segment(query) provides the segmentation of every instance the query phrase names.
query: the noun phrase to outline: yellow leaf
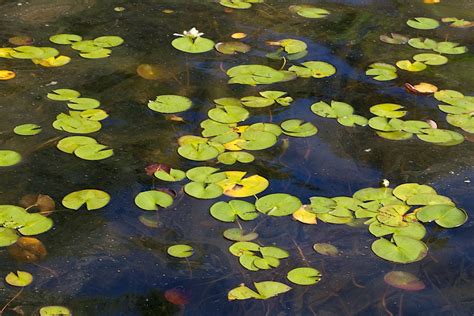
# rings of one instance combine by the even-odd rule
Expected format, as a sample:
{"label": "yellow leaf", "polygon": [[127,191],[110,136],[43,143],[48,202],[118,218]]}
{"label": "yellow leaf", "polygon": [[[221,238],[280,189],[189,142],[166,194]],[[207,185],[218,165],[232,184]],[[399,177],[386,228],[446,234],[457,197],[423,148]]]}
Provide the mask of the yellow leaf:
{"label": "yellow leaf", "polygon": [[13,286],[23,287],[28,285],[32,282],[33,278],[33,277],[30,273],[23,271],[17,271],[17,273],[11,272],[5,277],[5,281],[9,284]]}
{"label": "yellow leaf", "polygon": [[8,80],[12,79],[16,76],[15,72],[8,70],[0,70],[0,80]]}
{"label": "yellow leaf", "polygon": [[36,64],[39,64],[45,67],[58,67],[63,66],[67,64],[71,61],[71,57],[61,55],[61,56],[56,57],[52,57],[45,59],[35,59],[31,60]]}
{"label": "yellow leaf", "polygon": [[293,218],[298,221],[302,223],[309,224],[317,224],[317,218],[316,214],[310,212],[305,209],[306,206],[303,205],[303,206],[292,214]]}
{"label": "yellow leaf", "polygon": [[239,151],[243,149],[238,145],[245,143],[245,140],[240,139],[236,139],[232,141],[224,144],[223,145],[226,150],[235,151]]}
{"label": "yellow leaf", "polygon": [[268,180],[258,175],[253,175],[249,177],[245,178],[246,172],[238,171],[225,171],[226,179],[223,180],[216,183],[223,189],[223,193],[228,196],[235,197],[247,197],[255,195],[263,191],[267,188],[269,184]]}
{"label": "yellow leaf", "polygon": [[242,39],[248,36],[246,35],[248,34],[241,32],[235,32],[237,33],[233,33],[231,36],[232,38],[237,39]]}

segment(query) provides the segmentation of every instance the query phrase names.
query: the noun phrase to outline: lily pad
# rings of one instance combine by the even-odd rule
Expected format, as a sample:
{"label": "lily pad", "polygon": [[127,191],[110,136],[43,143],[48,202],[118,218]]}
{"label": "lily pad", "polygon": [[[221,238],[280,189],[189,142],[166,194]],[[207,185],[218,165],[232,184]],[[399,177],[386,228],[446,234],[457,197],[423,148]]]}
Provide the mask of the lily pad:
{"label": "lily pad", "polygon": [[15,230],[15,229],[0,227],[0,247],[4,247],[9,246],[13,244],[17,241],[19,237]]}
{"label": "lily pad", "polygon": [[183,180],[186,176],[185,172],[181,170],[172,168],[170,168],[168,172],[168,170],[161,169],[157,170],[154,174],[155,177],[161,180],[171,182],[179,181]]}
{"label": "lily pad", "polygon": [[19,163],[22,159],[20,154],[14,151],[10,150],[0,150],[0,167],[6,167],[14,165]]}
{"label": "lily pad", "polygon": [[105,58],[109,57],[112,51],[109,49],[103,48],[99,48],[99,49],[91,51],[92,52],[83,52],[79,54],[82,57],[88,59],[96,59]]}
{"label": "lily pad", "polygon": [[313,245],[313,249],[318,253],[322,255],[329,256],[337,256],[339,253],[339,251],[334,245],[326,243],[316,243]]}
{"label": "lily pad", "polygon": [[331,101],[330,105],[323,101],[312,104],[311,111],[317,115],[324,117],[331,118],[340,118],[348,116],[353,114],[354,110],[352,106],[346,103],[337,101]]}
{"label": "lily pad", "polygon": [[235,9],[247,9],[251,7],[253,3],[263,3],[263,0],[220,0],[219,4],[220,3],[223,6]]}
{"label": "lily pad", "polygon": [[396,288],[402,289],[408,291],[419,291],[425,289],[425,284],[419,279],[414,275],[410,273],[401,271],[392,271],[385,274],[384,278],[384,282]]}
{"label": "lily pad", "polygon": [[413,57],[414,61],[421,62],[428,65],[442,65],[447,63],[448,62],[448,58],[442,55],[437,54],[423,53],[422,54],[418,54],[414,56]]}
{"label": "lily pad", "polygon": [[23,124],[15,127],[13,131],[14,131],[15,134],[23,136],[31,136],[39,134],[42,130],[40,126],[36,124]]}
{"label": "lily pad", "polygon": [[107,48],[114,47],[121,45],[124,41],[123,38],[122,38],[118,36],[102,36],[94,39],[93,41],[96,46]]}
{"label": "lily pad", "polygon": [[191,246],[182,244],[181,244],[171,246],[167,249],[167,253],[171,256],[178,258],[187,258],[193,255],[194,254],[194,250]]}
{"label": "lily pad", "polygon": [[442,18],[442,22],[446,23],[450,23],[449,24],[450,27],[461,28],[469,28],[474,26],[474,22],[465,20],[464,19],[460,19],[453,17],[445,17],[447,18]]}
{"label": "lily pad", "polygon": [[105,207],[109,203],[110,199],[110,195],[103,191],[94,189],[87,189],[70,193],[63,198],[62,202],[63,206],[69,209],[77,210],[85,204],[88,211],[89,210],[94,210],[99,209]]}
{"label": "lily pad", "polygon": [[235,164],[236,162],[245,163],[249,163],[254,162],[255,158],[252,154],[245,152],[226,152],[221,154],[217,157],[218,161],[224,164],[229,165]]}
{"label": "lily pad", "polygon": [[94,109],[100,106],[100,102],[98,100],[91,98],[71,98],[73,99],[69,99],[70,103],[68,103],[68,107],[74,110],[83,110]]}
{"label": "lily pad", "polygon": [[395,33],[391,33],[389,37],[389,35],[381,35],[379,38],[381,41],[386,43],[393,44],[398,44],[396,45],[404,44],[408,43],[409,39],[407,36]]}
{"label": "lily pad", "polygon": [[380,117],[391,118],[399,118],[405,116],[407,112],[406,111],[402,111],[403,107],[402,105],[391,103],[382,103],[384,104],[379,104],[375,105],[370,108],[370,112]]}
{"label": "lily pad", "polygon": [[72,154],[78,148],[82,146],[93,144],[97,144],[97,142],[94,138],[85,136],[71,136],[62,139],[58,142],[57,147],[60,150],[66,153]]}
{"label": "lily pad", "polygon": [[258,234],[254,232],[251,232],[247,234],[244,233],[241,229],[237,228],[232,228],[228,229],[223,232],[223,236],[227,239],[233,241],[250,241],[254,240],[258,238]]}
{"label": "lily pad", "polygon": [[74,34],[56,34],[58,35],[54,35],[49,38],[50,41],[56,44],[65,45],[69,45],[75,43],[73,42],[78,42],[82,40],[82,37],[78,35]]}
{"label": "lily pad", "polygon": [[102,126],[100,122],[95,121],[85,118],[81,117],[79,112],[70,112],[70,116],[64,113],[59,114],[56,119],[53,123],[53,127],[58,130],[67,131],[65,132],[80,134],[86,134],[95,132],[101,129]]}
{"label": "lily pad", "polygon": [[52,100],[59,101],[67,101],[78,98],[80,97],[80,93],[78,91],[71,89],[57,89],[52,91],[52,93],[47,93],[47,98]]}
{"label": "lily pad", "polygon": [[446,228],[451,228],[458,227],[465,223],[468,217],[465,211],[454,206],[449,204],[439,204],[437,205],[431,205],[423,207],[416,212],[417,219],[423,222],[429,222],[434,221],[440,226]]}
{"label": "lily pad", "polygon": [[392,80],[398,77],[397,72],[396,74],[397,68],[392,65],[384,63],[374,63],[370,65],[369,64],[369,69],[366,71],[366,75],[374,77],[372,78],[378,81],[387,81]]}
{"label": "lily pad", "polygon": [[70,310],[66,307],[62,306],[45,306],[39,309],[40,316],[71,316],[72,314]]}
{"label": "lily pad", "polygon": [[435,190],[431,187],[427,185],[421,185],[417,183],[406,183],[398,186],[393,190],[393,195],[400,199],[400,200],[405,201],[409,198],[416,195],[421,194],[437,194]]}
{"label": "lily pad", "polygon": [[232,41],[228,42],[220,42],[215,45],[215,49],[222,54],[231,55],[239,53],[247,53],[251,48],[250,46],[242,42],[236,41]]}
{"label": "lily pad", "polygon": [[17,271],[16,273],[12,272],[11,272],[5,277],[5,281],[12,286],[23,287],[27,286],[32,283],[33,279],[33,277],[29,272],[21,271]]}
{"label": "lily pad", "polygon": [[113,150],[108,148],[107,146],[100,144],[89,144],[87,145],[83,145],[74,150],[74,154],[78,157],[85,160],[102,160],[111,157],[113,154]]}
{"label": "lily pad", "polygon": [[192,101],[186,97],[175,95],[160,95],[153,101],[150,100],[148,103],[148,107],[152,110],[157,112],[170,114],[171,113],[176,113],[185,111],[192,106]]}
{"label": "lily pad", "polygon": [[317,224],[317,215],[307,210],[308,206],[304,205],[301,206],[303,207],[301,207],[292,214],[293,219],[305,224],[309,224],[313,225]]}
{"label": "lily pad", "polygon": [[190,36],[185,36],[174,39],[171,43],[173,47],[181,51],[189,53],[203,53],[209,51],[213,49],[215,44],[212,40],[206,38],[200,37],[194,38]]}
{"label": "lily pad", "polygon": [[426,255],[428,250],[427,246],[421,241],[407,237],[403,236],[393,235],[393,242],[390,241],[384,238],[381,238],[372,243],[372,250],[375,254],[383,259],[394,262],[399,263],[405,263],[403,264],[419,261],[423,259]]}
{"label": "lily pad", "polygon": [[210,212],[213,217],[221,221],[226,222],[234,222],[236,219],[238,217],[243,220],[247,221],[255,219],[258,215],[254,205],[250,203],[245,201],[236,200],[232,200],[228,202],[221,201],[211,205]]}
{"label": "lily pad", "polygon": [[278,82],[285,81],[293,78],[288,78],[288,74],[283,71],[276,70],[268,66],[260,65],[241,65],[230,68],[226,73],[230,78],[228,84],[245,84],[254,86],[258,84],[269,84]]}
{"label": "lily pad", "polygon": [[215,158],[220,154],[220,151],[215,147],[207,143],[192,143],[183,145],[178,148],[178,154],[187,159],[197,161],[203,161]]}
{"label": "lily pad", "polygon": [[228,124],[237,123],[245,120],[249,117],[249,112],[244,108],[240,106],[222,106],[209,110],[208,114],[209,118],[213,119],[215,121],[222,123]]}
{"label": "lily pad", "polygon": [[320,61],[308,61],[301,64],[303,66],[291,66],[288,70],[295,73],[298,77],[307,78],[313,77],[316,78],[323,78],[333,76],[336,72],[336,68],[332,65],[328,63]]}
{"label": "lily pad", "polygon": [[417,134],[417,137],[421,140],[443,146],[450,146],[459,144],[464,141],[464,137],[460,134],[456,132],[442,129],[425,129],[422,134]]}
{"label": "lily pad", "polygon": [[417,72],[425,70],[428,67],[423,63],[418,61],[412,62],[408,60],[401,60],[396,63],[397,67],[404,70],[413,72]]}
{"label": "lily pad", "polygon": [[275,194],[270,194],[258,199],[255,205],[258,211],[271,216],[285,216],[290,215],[300,208],[302,204],[300,200],[296,197],[285,193],[277,193]]}
{"label": "lily pad", "polygon": [[258,194],[262,192],[267,188],[269,184],[268,180],[258,175],[253,175],[245,178],[246,172],[238,171],[227,171],[224,173],[226,176],[226,178],[216,183],[218,185],[222,188],[224,194],[228,196],[235,197],[247,197],[252,196]]}
{"label": "lily pad", "polygon": [[436,48],[438,44],[438,42],[429,38],[411,38],[408,42],[409,45],[415,48],[420,49],[426,49],[431,50]]}
{"label": "lily pad", "polygon": [[429,18],[423,17],[417,17],[407,21],[407,25],[413,28],[423,30],[429,30],[439,28],[440,24],[437,20]]}
{"label": "lily pad", "polygon": [[290,119],[292,120],[287,120],[281,123],[281,127],[283,131],[284,134],[289,136],[296,137],[308,137],[317,134],[318,130],[311,122],[308,122],[304,123],[304,121],[297,119]]}
{"label": "lily pad", "polygon": [[296,268],[288,272],[287,276],[288,280],[289,280],[294,283],[300,285],[313,285],[317,283],[321,280],[322,275],[321,272],[313,268],[307,267],[303,267],[301,268]]}
{"label": "lily pad", "polygon": [[459,44],[458,43],[445,41],[446,42],[439,42],[433,50],[439,53],[444,54],[462,54],[467,52],[469,50],[464,46],[459,46]]}
{"label": "lily pad", "polygon": [[218,197],[222,195],[223,191],[222,187],[214,183],[191,182],[185,185],[184,190],[187,194],[193,197],[200,199],[213,199]]}
{"label": "lily pad", "polygon": [[172,205],[173,201],[173,197],[167,193],[155,190],[150,190],[148,191],[140,192],[135,198],[135,204],[140,208],[144,210],[154,211],[158,210],[159,207],[166,208]]}
{"label": "lily pad", "polygon": [[330,13],[329,11],[325,9],[319,8],[309,5],[291,5],[289,8],[290,11],[299,15],[306,18],[317,19],[323,18],[327,17]]}

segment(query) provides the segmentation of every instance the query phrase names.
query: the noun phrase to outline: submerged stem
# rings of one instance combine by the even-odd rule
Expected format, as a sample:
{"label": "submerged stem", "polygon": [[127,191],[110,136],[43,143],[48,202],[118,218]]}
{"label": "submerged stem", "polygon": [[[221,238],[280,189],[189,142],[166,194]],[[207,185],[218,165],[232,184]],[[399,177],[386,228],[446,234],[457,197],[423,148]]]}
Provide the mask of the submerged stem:
{"label": "submerged stem", "polygon": [[6,303],[0,311],[0,315],[3,315],[3,313],[6,309],[10,303],[11,303],[21,294],[24,289],[24,287],[21,287],[20,291],[11,299]]}

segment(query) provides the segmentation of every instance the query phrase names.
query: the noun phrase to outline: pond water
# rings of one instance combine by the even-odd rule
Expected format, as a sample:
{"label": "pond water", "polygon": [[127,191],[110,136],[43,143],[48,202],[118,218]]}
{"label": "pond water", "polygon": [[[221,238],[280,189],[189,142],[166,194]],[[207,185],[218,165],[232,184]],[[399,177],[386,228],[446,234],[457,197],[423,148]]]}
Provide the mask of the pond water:
{"label": "pond water", "polygon": [[[471,215],[474,205],[472,193],[474,177],[474,136],[448,123],[432,94],[412,94],[405,89],[404,83],[430,82],[442,90],[455,90],[472,96],[474,83],[472,53],[448,55],[448,64],[429,67],[422,72],[397,71],[398,79],[378,82],[364,73],[370,64],[378,62],[393,64],[423,51],[407,45],[392,45],[379,41],[379,35],[393,33],[455,42],[474,50],[473,28],[454,28],[445,23],[433,30],[412,29],[405,22],[415,17],[474,19],[474,3],[470,0],[444,0],[434,5],[422,1],[364,0],[305,1],[331,13],[322,19],[305,18],[289,11],[288,7],[302,1],[268,0],[243,10],[226,8],[217,2],[205,0],[116,1],[74,0],[37,0],[26,2],[0,1],[2,47],[15,47],[7,41],[14,36],[30,36],[38,47],[53,47],[73,59],[64,67],[42,67],[24,59],[0,59],[0,68],[14,71],[17,77],[0,82],[0,150],[14,150],[23,156],[20,163],[0,169],[0,204],[17,205],[26,194],[46,194],[56,201],[56,211],[48,216],[54,223],[53,229],[35,236],[47,248],[47,255],[38,262],[21,262],[12,257],[8,247],[0,248],[0,279],[16,270],[31,272],[34,279],[4,311],[4,315],[37,315],[42,306],[57,305],[67,306],[74,315],[442,315],[470,315],[474,313],[474,245],[472,237],[472,216],[461,226],[449,230],[428,222],[423,240],[430,250],[424,259],[407,264],[393,263],[375,255],[370,246],[376,239],[359,218],[346,226],[319,221],[316,225],[302,224],[289,216],[275,217],[262,214],[254,220],[227,224],[212,217],[208,210],[215,202],[232,198],[198,199],[183,193],[184,182],[166,182],[147,175],[144,168],[160,162],[185,171],[197,166],[211,166],[225,170],[239,170],[265,177],[270,185],[258,198],[274,193],[289,193],[309,205],[309,197],[351,196],[362,188],[379,187],[382,180],[388,178],[391,188],[410,182],[429,185]],[[215,159],[192,161],[178,155],[178,138],[184,135],[202,135],[200,125],[217,98],[255,96],[266,90],[283,90],[295,100],[288,106],[274,105],[260,109],[249,108],[250,116],[241,126],[260,122],[279,124],[287,119],[301,119],[318,127],[318,134],[306,138],[281,135],[278,142],[270,148],[251,152],[256,158],[252,163],[221,164]],[[310,108],[314,102],[340,100],[353,106],[356,114],[371,118],[370,106],[382,103],[402,104],[408,112],[404,120],[435,121],[439,129],[455,130],[466,138],[462,144],[441,147],[414,137],[406,140],[388,140],[377,135],[369,126],[345,127],[333,119],[315,115]],[[75,135],[52,128],[57,115],[68,111],[66,103],[49,100],[45,95],[58,88],[76,89],[85,97],[98,99],[109,117],[103,121],[101,130],[87,135],[113,149],[115,155],[99,161],[84,160],[55,148],[61,138]],[[286,69],[306,61],[325,61],[338,69],[334,75],[322,78],[303,78],[255,86],[228,83],[225,71],[237,65],[257,64]],[[241,226],[247,232],[256,231],[258,245],[282,247],[290,254],[276,268],[249,272],[228,249],[233,243],[222,236],[224,230]],[[214,50],[192,55],[172,47],[173,34],[194,27],[216,42],[232,41],[232,33],[241,32],[248,34],[242,41],[251,46],[250,52],[227,56]],[[60,33],[79,34],[86,40],[107,35],[121,36],[125,43],[113,48],[109,58],[85,59],[67,45],[52,44],[47,38]],[[228,300],[228,292],[242,283],[253,289],[253,282],[276,281],[292,286],[292,290],[266,300]],[[112,196],[107,206],[94,211],[66,209],[60,202],[68,193],[85,189],[100,189]],[[138,193],[156,188],[170,188],[178,193],[171,207],[154,212],[142,210],[133,202]],[[266,42],[293,38],[307,43],[307,55],[296,60],[268,59],[265,55],[277,49]],[[172,116],[148,109],[148,101],[167,94],[185,96],[194,102],[190,109]],[[412,273],[426,285],[421,291],[407,291],[389,286],[383,276],[394,270]],[[286,278],[288,271],[306,265],[321,271],[322,281],[310,286],[295,285]],[[193,246],[194,254],[184,260],[167,255],[168,247],[179,243]],[[11,132],[15,126],[27,123],[40,124],[42,132],[34,136],[20,136]],[[136,73],[140,64],[156,65],[157,80],[147,80]],[[0,289],[0,308],[20,290],[4,282]],[[315,243],[334,244],[339,252],[334,256],[324,256],[312,250]],[[142,224],[144,214],[153,227]],[[254,204],[254,196],[243,199]]]}

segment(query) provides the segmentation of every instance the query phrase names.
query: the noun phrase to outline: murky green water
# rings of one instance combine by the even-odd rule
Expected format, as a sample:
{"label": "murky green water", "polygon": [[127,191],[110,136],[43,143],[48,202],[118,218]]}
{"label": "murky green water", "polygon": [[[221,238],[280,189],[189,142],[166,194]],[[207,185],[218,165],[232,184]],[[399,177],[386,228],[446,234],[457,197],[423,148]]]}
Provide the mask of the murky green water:
{"label": "murky green water", "polygon": [[[369,247],[375,238],[363,227],[330,224],[304,225],[286,217],[262,216],[243,225],[246,230],[259,232],[259,244],[280,246],[290,252],[290,258],[283,260],[280,267],[266,271],[249,272],[227,250],[232,243],[221,236],[225,229],[237,226],[213,220],[208,210],[215,200],[197,200],[183,193],[180,184],[167,184],[148,177],[143,170],[148,164],[163,162],[183,170],[202,165],[216,165],[215,160],[203,163],[186,160],[176,153],[179,136],[200,133],[200,125],[215,98],[248,96],[267,89],[287,91],[295,100],[290,107],[275,107],[254,111],[246,123],[279,122],[296,117],[316,124],[320,133],[310,138],[285,138],[270,149],[254,152],[254,163],[220,167],[226,170],[243,170],[266,177],[271,183],[265,193],[288,192],[306,202],[310,196],[349,196],[363,187],[377,187],[382,179],[389,179],[392,187],[409,181],[430,185],[471,214],[473,207],[474,155],[473,138],[453,147],[436,146],[416,139],[393,141],[380,138],[370,128],[349,128],[311,113],[310,104],[322,100],[341,100],[354,106],[358,114],[370,117],[369,106],[389,102],[405,105],[411,119],[434,120],[440,128],[457,129],[448,125],[434,98],[407,93],[402,84],[424,81],[471,96],[474,91],[473,54],[450,55],[448,64],[418,73],[400,72],[397,80],[379,83],[364,75],[368,65],[374,62],[393,62],[413,56],[413,47],[380,43],[379,35],[392,32],[459,42],[473,50],[474,38],[472,29],[441,28],[431,31],[411,30],[404,22],[414,16],[474,18],[474,2],[442,0],[440,4],[426,6],[421,0],[405,1],[385,0],[305,1],[332,11],[328,19],[301,19],[289,13],[288,6],[300,1],[266,1],[247,10],[226,11],[214,1],[99,1],[38,0],[27,2],[0,2],[2,47],[11,46],[7,39],[16,35],[30,35],[38,46],[52,46],[47,37],[61,33],[76,33],[88,38],[113,34],[123,37],[126,43],[114,49],[110,58],[85,60],[67,46],[54,46],[73,60],[65,67],[43,68],[24,60],[0,59],[0,68],[16,71],[17,78],[0,83],[0,149],[12,149],[24,156],[21,164],[0,169],[0,204],[17,204],[23,195],[43,193],[54,198],[58,206],[52,231],[37,236],[49,250],[46,258],[36,264],[16,262],[5,248],[0,248],[0,277],[17,270],[30,271],[35,279],[3,314],[7,315],[36,314],[42,305],[65,305],[76,315],[382,315],[389,311],[395,315],[468,315],[474,313],[474,249],[471,218],[462,227],[448,230],[430,224],[424,240],[430,249],[426,259],[406,265],[394,264],[376,257]],[[50,126],[58,113],[67,111],[66,105],[45,99],[46,94],[56,88],[73,88],[86,96],[99,99],[110,117],[103,122],[103,128],[91,136],[114,149],[114,157],[99,161],[85,161],[58,151],[55,145],[58,139],[69,135]],[[264,42],[285,38],[301,39],[308,44],[309,54],[300,61],[319,60],[329,62],[337,68],[337,75],[322,79],[302,79],[255,87],[228,84],[224,70],[240,64],[264,64],[279,69],[282,62],[264,58],[273,49]],[[323,278],[317,285],[306,287],[294,285],[292,291],[268,300],[227,301],[227,292],[241,283],[268,280],[285,282],[288,270],[308,263],[322,272]],[[231,56],[212,51],[194,56],[177,51],[170,44],[176,34],[194,26],[216,41],[228,41],[232,32],[247,32],[245,42],[252,46],[250,53]],[[145,213],[134,205],[134,196],[153,187],[170,187],[179,193],[172,207],[156,212],[159,228],[148,228],[137,219]],[[109,193],[113,199],[103,210],[70,212],[59,205],[68,192],[95,187]],[[190,97],[196,105],[181,114],[185,122],[176,122],[146,108],[147,101],[163,94],[175,94]],[[391,270],[411,272],[426,284],[424,291],[406,292],[386,285],[382,277]],[[173,259],[165,253],[168,246],[179,243],[191,244],[196,252],[188,261]],[[142,79],[135,71],[139,64],[159,64],[164,76],[156,81]],[[17,125],[32,122],[43,126],[43,132],[33,137],[19,137],[10,131]],[[174,305],[165,299],[164,292],[177,287],[190,298],[185,306]],[[342,252],[336,257],[321,256],[312,250],[313,243],[332,243]],[[0,288],[0,307],[16,294],[18,290],[4,283]],[[116,6],[124,6],[124,12],[113,11]]]}

